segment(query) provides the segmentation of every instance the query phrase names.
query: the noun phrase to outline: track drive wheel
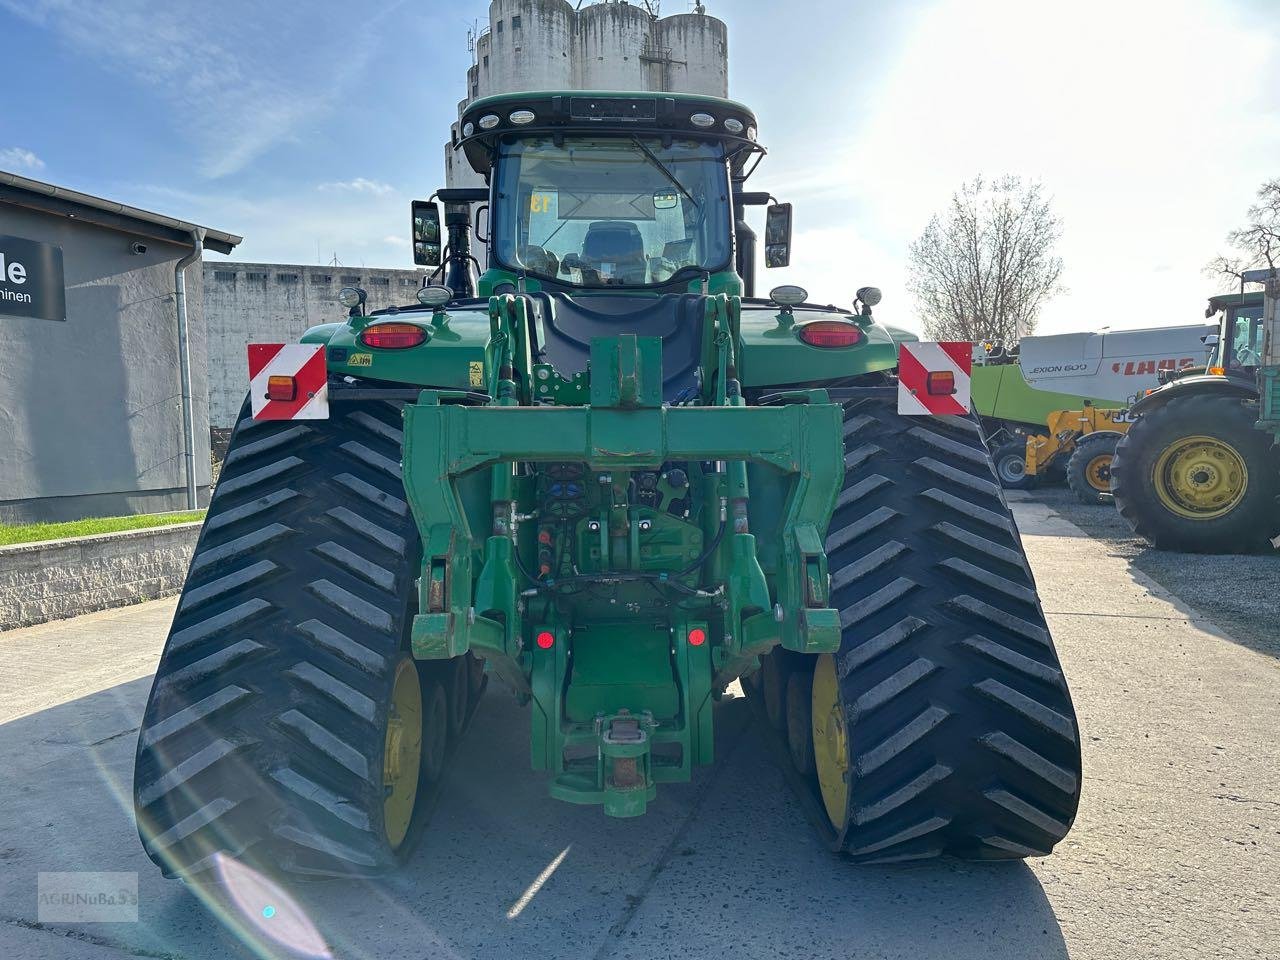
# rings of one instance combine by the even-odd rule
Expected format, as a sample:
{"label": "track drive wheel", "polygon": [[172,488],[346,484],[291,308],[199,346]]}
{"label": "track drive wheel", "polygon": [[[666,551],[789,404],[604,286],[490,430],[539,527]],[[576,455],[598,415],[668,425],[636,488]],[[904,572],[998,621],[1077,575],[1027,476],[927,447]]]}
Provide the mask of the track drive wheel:
{"label": "track drive wheel", "polygon": [[1026,472],[1026,442],[1022,439],[1002,443],[993,454],[996,473],[1002,488],[1019,490],[1030,489],[1037,485],[1037,476]]}
{"label": "track drive wheel", "polygon": [[1118,444],[1112,470],[1112,491],[1120,513],[1135,532],[1159,549],[1224,554],[1256,552],[1268,548],[1270,539],[1280,533],[1280,511],[1275,500],[1280,491],[1280,459],[1267,434],[1255,428],[1259,412],[1257,403],[1235,397],[1203,395],[1174,398],[1140,416]]}
{"label": "track drive wheel", "polygon": [[1103,433],[1089,436],[1078,441],[1067,463],[1067,479],[1069,487],[1082,503],[1096,505],[1107,503],[1110,496],[1112,463],[1120,435],[1112,433]]}
{"label": "track drive wheel", "polygon": [[900,417],[891,402],[865,398],[846,406],[846,478],[827,537],[833,600],[845,625],[839,653],[804,659],[812,673],[810,707],[816,775],[808,780],[827,813],[834,847],[863,862],[919,859],[945,853],[982,860],[1044,855],[1066,834],[1076,814],[1080,785],[1080,752],[1076,718],[1019,538],[976,421],[965,418]]}
{"label": "track drive wheel", "polygon": [[786,699],[789,663],[785,658],[785,652],[776,648],[761,658],[761,668],[759,672],[759,686],[769,722],[775,730],[785,731],[787,726]]}
{"label": "track drive wheel", "polygon": [[450,705],[442,681],[455,673],[454,663],[416,662],[407,651],[421,548],[400,477],[400,410],[386,403],[336,403],[328,421],[255,422],[242,412],[192,562],[143,719],[136,756],[134,792],[138,828],[148,854],[168,874],[198,874],[215,867],[221,855],[296,874],[359,877],[395,867],[411,850],[438,788],[450,740]]}

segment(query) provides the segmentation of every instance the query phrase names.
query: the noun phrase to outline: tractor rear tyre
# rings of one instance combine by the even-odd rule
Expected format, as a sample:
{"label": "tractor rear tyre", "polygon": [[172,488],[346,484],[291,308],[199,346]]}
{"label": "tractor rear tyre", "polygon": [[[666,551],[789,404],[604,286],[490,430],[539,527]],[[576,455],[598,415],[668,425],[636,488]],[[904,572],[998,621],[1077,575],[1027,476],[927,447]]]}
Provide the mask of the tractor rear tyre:
{"label": "tractor rear tyre", "polygon": [[465,690],[469,662],[416,662],[408,652],[408,630],[416,605],[414,582],[420,571],[418,535],[404,495],[400,463],[400,413],[389,403],[335,404],[330,421],[255,422],[243,411],[206,519],[145,712],[136,757],[134,791],[138,826],[147,854],[169,875],[203,874],[225,856],[298,874],[359,877],[391,869],[407,855],[419,833],[457,724],[448,691]]}
{"label": "tractor rear tyre", "polygon": [[1112,490],[1119,511],[1134,531],[1160,550],[1226,554],[1257,552],[1268,548],[1270,539],[1280,533],[1280,511],[1275,500],[1280,491],[1280,461],[1268,435],[1256,429],[1258,403],[1228,396],[1200,395],[1173,399],[1141,415],[1118,444],[1112,468]]}
{"label": "tractor rear tyre", "polygon": [[1025,439],[1005,442],[997,447],[993,455],[995,470],[1001,486],[1006,489],[1024,490],[1033,488],[1037,483],[1037,476],[1028,473],[1026,467],[1026,444]]}
{"label": "tractor rear tyre", "polygon": [[1068,485],[1082,504],[1099,505],[1108,502],[1110,496],[1112,463],[1120,435],[1112,433],[1091,435],[1078,441],[1068,461],[1066,471]]}
{"label": "tractor rear tyre", "polygon": [[1080,791],[1080,749],[1076,717],[1015,525],[1002,495],[978,423],[968,418],[899,417],[892,402],[864,398],[845,406],[846,478],[827,537],[833,600],[840,611],[844,637],[837,655],[801,658],[811,676],[811,725],[816,774],[807,781],[828,816],[833,846],[861,862],[909,860],[948,854],[981,860],[1046,855],[1073,824]]}

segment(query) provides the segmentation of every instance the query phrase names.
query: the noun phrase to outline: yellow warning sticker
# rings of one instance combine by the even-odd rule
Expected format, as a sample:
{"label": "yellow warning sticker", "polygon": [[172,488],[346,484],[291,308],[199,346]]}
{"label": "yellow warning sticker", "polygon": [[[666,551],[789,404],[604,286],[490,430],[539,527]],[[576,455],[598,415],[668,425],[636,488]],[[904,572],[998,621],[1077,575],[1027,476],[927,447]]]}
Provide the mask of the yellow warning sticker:
{"label": "yellow warning sticker", "polygon": [[484,384],[484,365],[482,361],[469,361],[469,385],[472,387],[482,387]]}
{"label": "yellow warning sticker", "polygon": [[372,355],[367,353],[356,353],[351,355],[348,361],[348,365],[356,367],[370,367],[372,364]]}

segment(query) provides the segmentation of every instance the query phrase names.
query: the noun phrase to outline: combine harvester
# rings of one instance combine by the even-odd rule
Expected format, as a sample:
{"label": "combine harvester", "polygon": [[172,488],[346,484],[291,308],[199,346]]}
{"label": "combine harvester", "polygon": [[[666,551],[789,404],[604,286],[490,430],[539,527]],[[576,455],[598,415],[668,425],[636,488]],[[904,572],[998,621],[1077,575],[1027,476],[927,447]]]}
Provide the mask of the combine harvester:
{"label": "combine harvester", "polygon": [[[735,102],[689,95],[558,92],[500,95],[471,103],[459,123],[460,146],[490,189],[445,191],[413,209],[415,260],[444,266],[446,284],[421,288],[416,305],[365,316],[361,291],[344,290],[350,319],[310,329],[299,344],[251,347],[252,382],[156,675],[139,736],[134,791],[137,821],[147,853],[169,875],[195,876],[227,860],[305,875],[367,875],[392,869],[409,853],[488,680],[507,686],[532,711],[530,757],[554,797],[623,818],[644,813],[660,783],[682,781],[714,758],[715,701],[731,683],[750,674],[781,734],[775,741],[827,843],[861,862],[953,855],[986,860],[1044,855],[1069,831],[1080,795],[1080,752],[1075,714],[1020,541],[976,419],[965,411],[970,345],[913,344],[871,315],[880,294],[864,288],[855,312],[810,304],[796,286],[754,298],[755,237],[744,221],[745,207],[766,204],[765,263],[789,262],[791,207],[743,187],[762,155],[751,110]],[[468,203],[490,204],[489,270],[471,277]]]}
{"label": "combine harvester", "polygon": [[1126,408],[1133,399],[1177,371],[1205,366],[1207,355],[1206,339],[1217,333],[1214,325],[1197,324],[1133,330],[1073,333],[1022,338],[1018,355],[977,353],[973,379],[973,402],[985,425],[1001,483],[1007,488],[1025,489],[1056,469],[1065,470],[1067,481],[1082,503],[1101,503],[1110,489],[1110,467],[1116,445],[1133,420]]}
{"label": "combine harvester", "polygon": [[1160,549],[1213,553],[1245,553],[1272,549],[1280,532],[1280,450],[1276,447],[1280,424],[1280,328],[1276,325],[1280,284],[1268,270],[1245,273],[1246,282],[1265,284],[1265,292],[1212,297],[1205,316],[1217,316],[1214,356],[1208,369],[1182,371],[1135,402],[1130,412],[1138,419],[1117,448],[1113,485],[1116,506],[1135,531]]}

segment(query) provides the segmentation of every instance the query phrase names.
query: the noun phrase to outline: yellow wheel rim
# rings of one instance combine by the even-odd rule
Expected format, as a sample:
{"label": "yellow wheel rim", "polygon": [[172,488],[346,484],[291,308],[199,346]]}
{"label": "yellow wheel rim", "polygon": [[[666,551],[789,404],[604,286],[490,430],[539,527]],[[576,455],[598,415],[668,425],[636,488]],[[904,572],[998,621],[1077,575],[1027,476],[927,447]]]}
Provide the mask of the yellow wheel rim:
{"label": "yellow wheel rim", "polygon": [[406,655],[397,665],[392,691],[391,703],[387,722],[383,770],[384,798],[384,828],[387,840],[394,849],[404,841],[410,824],[416,799],[421,758],[423,705],[416,663]]}
{"label": "yellow wheel rim", "polygon": [[840,700],[835,662],[833,655],[825,654],[817,658],[813,677],[811,707],[814,756],[822,799],[832,825],[838,830],[843,827],[848,803],[849,781],[848,744],[844,713]]}
{"label": "yellow wheel rim", "polygon": [[1227,514],[1243,500],[1248,487],[1248,471],[1243,457],[1234,447],[1218,438],[1203,436],[1184,437],[1164,449],[1153,467],[1153,484],[1160,502],[1175,515],[1192,520],[1211,520]]}
{"label": "yellow wheel rim", "polygon": [[1093,489],[1103,493],[1110,493],[1110,473],[1113,456],[1110,452],[1094,457],[1087,463],[1085,473],[1087,481]]}

